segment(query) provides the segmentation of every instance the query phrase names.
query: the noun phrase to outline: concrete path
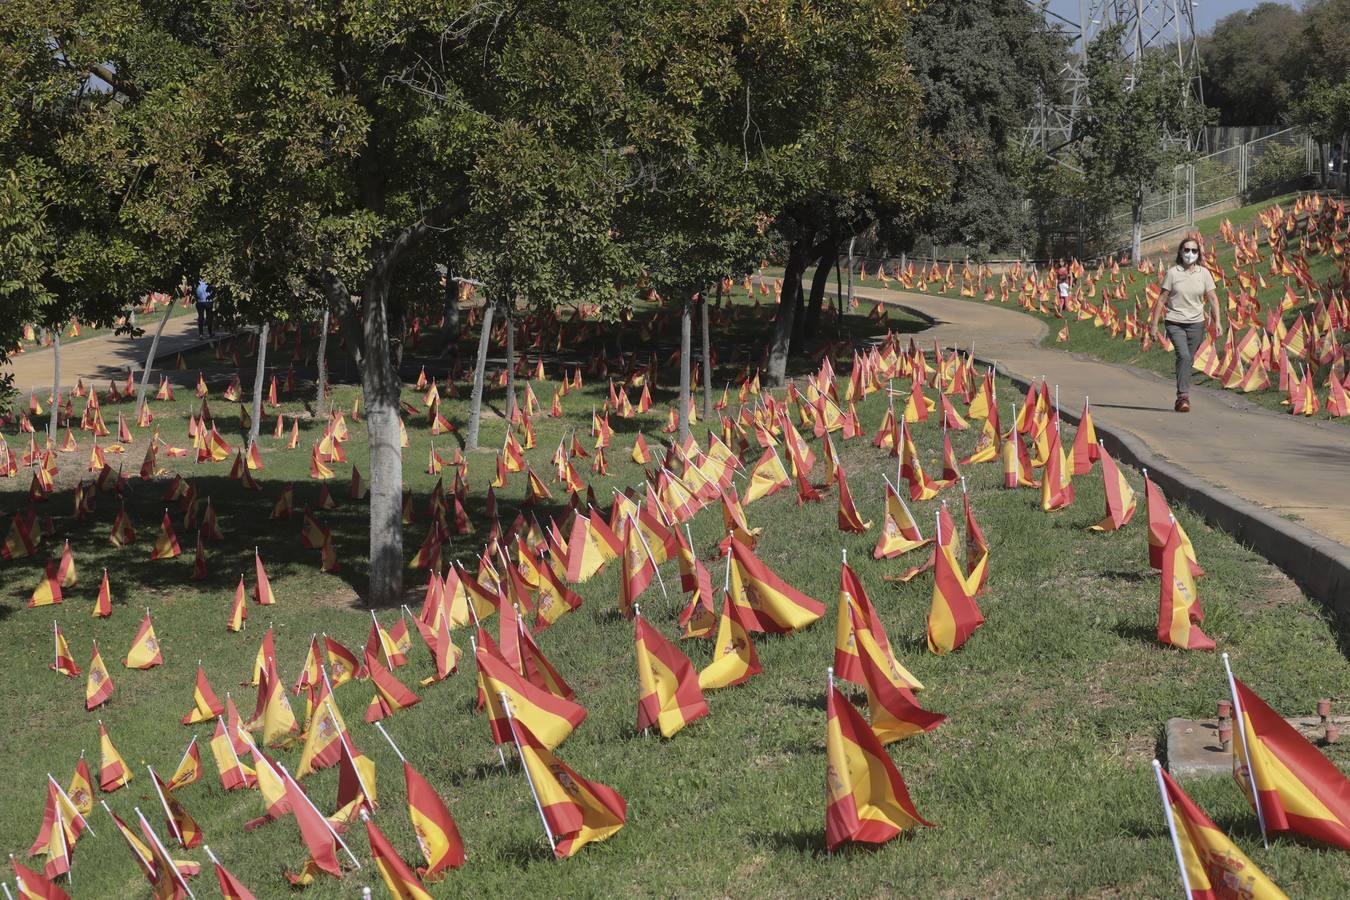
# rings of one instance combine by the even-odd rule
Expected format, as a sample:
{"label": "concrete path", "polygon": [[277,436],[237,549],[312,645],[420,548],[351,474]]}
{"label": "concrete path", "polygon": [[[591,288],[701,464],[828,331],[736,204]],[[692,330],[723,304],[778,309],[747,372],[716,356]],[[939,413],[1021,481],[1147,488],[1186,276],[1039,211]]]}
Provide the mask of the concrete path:
{"label": "concrete path", "polygon": [[[129,367],[139,378],[159,321],[158,316],[141,325],[146,328],[145,334],[136,338],[109,334],[90,338],[61,347],[61,379],[63,388],[73,387],[79,377],[87,384],[96,382],[102,390],[110,378],[124,379]],[[9,365],[0,371],[14,372],[16,390],[25,401],[30,390],[50,390],[53,373],[53,352],[49,347],[13,356]],[[163,364],[165,358],[199,345],[203,342],[197,335],[195,314],[188,313],[171,317],[166,323],[156,355]],[[217,336],[227,336],[218,328]]]}
{"label": "concrete path", "polygon": [[[1192,385],[1192,412],[1174,413],[1175,382],[1154,373],[1039,346],[1048,329],[1041,320],[1007,307],[901,291],[855,288],[857,296],[903,305],[937,321],[920,339],[968,349],[973,341],[978,358],[998,361],[1000,371],[1029,380],[1044,375],[1052,387],[1058,384],[1061,408],[1076,420],[1086,395],[1090,397],[1094,423],[1134,437],[1156,456],[1202,480],[1294,521],[1346,548],[1350,548],[1350,428],[1336,423],[1301,420],[1247,403],[1240,394]],[[1006,417],[1010,400],[1023,398],[998,398]]]}

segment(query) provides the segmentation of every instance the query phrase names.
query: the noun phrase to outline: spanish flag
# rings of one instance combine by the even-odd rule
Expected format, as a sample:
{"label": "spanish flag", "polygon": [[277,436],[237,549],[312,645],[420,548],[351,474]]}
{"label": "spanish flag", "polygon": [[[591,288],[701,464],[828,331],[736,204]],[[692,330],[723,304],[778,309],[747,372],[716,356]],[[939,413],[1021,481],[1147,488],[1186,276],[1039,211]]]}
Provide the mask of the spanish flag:
{"label": "spanish flag", "polygon": [[774,573],[745,545],[733,540],[730,547],[731,556],[732,596],[736,603],[746,608],[748,626],[753,630],[777,633],[789,633],[810,625],[824,614],[824,605],[792,588]]}
{"label": "spanish flag", "polygon": [[943,654],[958,649],[985,620],[971,594],[970,586],[962,574],[950,548],[945,545],[937,545],[934,555],[934,584],[927,626],[928,647],[934,654]]}
{"label": "spanish flag", "polygon": [[1149,528],[1148,535],[1150,564],[1153,568],[1161,569],[1165,555],[1164,551],[1174,525],[1189,563],[1191,574],[1197,578],[1204,576],[1204,570],[1200,567],[1193,547],[1184,529],[1173,517],[1161,490],[1145,475],[1145,488]]}
{"label": "spanish flag", "polygon": [[18,890],[18,900],[70,900],[69,895],[43,875],[38,873],[19,863],[12,855],[10,861]]}
{"label": "spanish flag", "polygon": [[223,713],[224,708],[211,686],[199,661],[193,695],[193,708],[181,719],[181,724],[188,725],[203,722],[219,716]]}
{"label": "spanish flag", "polygon": [[1047,459],[1041,485],[1041,508],[1047,512],[1063,509],[1072,503],[1075,497],[1072,481],[1072,471],[1065,458],[1058,427],[1052,427]]}
{"label": "spanish flag", "polygon": [[230,615],[226,626],[228,631],[236,633],[243,629],[247,616],[247,610],[245,600],[245,588],[244,579],[242,573],[231,606]]}
{"label": "spanish flag", "polygon": [[126,668],[145,670],[163,664],[163,659],[160,648],[148,610],[124,662]]}
{"label": "spanish flag", "polygon": [[882,532],[873,551],[874,559],[893,558],[931,543],[931,539],[924,539],[917,524],[903,499],[888,482],[886,489],[885,504],[886,508]]}
{"label": "spanish flag", "polygon": [[99,727],[101,755],[100,774],[100,787],[103,792],[110,793],[117,790],[127,784],[134,777],[114,745],[104,725],[100,721]]}
{"label": "spanish flag", "polygon": [[259,553],[255,547],[255,573],[256,583],[253,597],[258,604],[265,606],[275,604],[275,597],[270,582]]}
{"label": "spanish flag", "polygon": [[166,811],[166,823],[177,838],[184,849],[191,849],[201,845],[203,838],[199,825],[175,797],[169,787],[151,768],[150,773]]}
{"label": "spanish flag", "polygon": [[257,782],[256,773],[239,759],[238,752],[226,730],[223,720],[218,717],[213,735],[210,742],[210,748],[218,770],[223,789],[228,791],[243,788],[252,788]]}
{"label": "spanish flag", "polygon": [[429,883],[435,883],[444,878],[447,870],[460,868],[465,862],[465,850],[456,823],[439,795],[422,776],[405,761],[404,766],[407,802],[410,820],[427,864],[425,868],[419,867],[418,874]]}
{"label": "spanish flag", "polygon": [[1203,613],[1199,605],[1196,587],[1180,538],[1180,527],[1175,522],[1164,550],[1160,583],[1160,607],[1157,633],[1159,641],[1182,649],[1215,650],[1215,642],[1202,632],[1198,626],[1203,619]]}
{"label": "spanish flag", "polygon": [[1085,398],[1082,416],[1079,422],[1072,448],[1072,475],[1084,475],[1091,471],[1092,463],[1100,458],[1102,450],[1097,438],[1089,404]]}
{"label": "spanish flag", "polygon": [[306,729],[304,746],[296,770],[296,778],[302,778],[309,774],[337,763],[341,755],[341,744],[347,728],[326,684],[322,681],[317,687],[312,713]]}
{"label": "spanish flag", "polygon": [[222,896],[226,900],[256,900],[253,894],[232,874],[213,858],[214,868],[218,881]]}
{"label": "spanish flag", "polygon": [[1350,850],[1350,783],[1336,765],[1332,763],[1240,680],[1231,678],[1234,695],[1234,713],[1241,727],[1240,739],[1233,742],[1234,777],[1252,803],[1251,787],[1254,781],[1259,803],[1258,811],[1266,831],[1290,831],[1311,839]]}
{"label": "spanish flag", "polygon": [[860,619],[856,610],[851,609],[850,614],[857,639],[862,680],[868,698],[870,725],[873,732],[883,745],[933,730],[945,720],[945,715],[923,710],[909,687],[914,677],[897,663],[888,648],[883,649]]}
{"label": "spanish flag", "polygon": [[1115,531],[1125,526],[1132,518],[1138,505],[1135,493],[1126,480],[1114,460],[1103,447],[1099,447],[1099,457],[1101,461],[1106,500],[1106,514],[1100,523],[1089,526],[1089,530],[1103,532]]}
{"label": "spanish flag", "polygon": [[195,783],[200,780],[202,776],[201,759],[196,737],[192,737],[178,766],[168,782],[168,787],[172,790],[177,790]]}
{"label": "spanish flag", "polygon": [[181,555],[181,550],[166,509],[162,520],[160,533],[155,542],[151,556],[152,560],[172,558]]}
{"label": "spanish flag", "polygon": [[879,654],[885,668],[895,671],[899,685],[911,690],[923,690],[923,685],[895,660],[894,654],[877,612],[856,573],[846,563],[841,566],[841,573],[834,659],[834,673],[836,677],[861,686],[865,684],[861,658],[863,636],[858,633],[859,629],[866,631],[867,646]]}
{"label": "spanish flag", "polygon": [[354,653],[339,642],[325,634],[324,639],[325,650],[331,672],[331,684],[335,687],[354,679],[361,679],[367,676]]}
{"label": "spanish flag", "polygon": [[526,680],[503,659],[488,649],[480,642],[476,655],[480,690],[486,701],[494,740],[500,745],[511,740],[507,716],[501,705],[500,693],[505,692],[511,705],[511,714],[528,725],[547,747],[557,747],[587,716],[586,710],[574,702],[556,696]]}
{"label": "spanish flag", "polygon": [[699,672],[698,682],[700,689],[704,690],[738,685],[762,671],[745,620],[747,609],[733,601],[730,592],[725,592],[711,662]]}
{"label": "spanish flag", "polygon": [[100,587],[91,615],[97,618],[104,618],[108,617],[112,614],[110,587],[106,568],[104,571]]}
{"label": "spanish flag", "polygon": [[839,490],[838,501],[837,527],[841,531],[858,534],[863,533],[871,527],[872,521],[864,522],[854,503],[849,490],[844,469],[841,465],[838,469]]}
{"label": "spanish flag", "polygon": [[44,573],[37,586],[31,594],[28,604],[28,608],[32,608],[53,605],[58,605],[62,603],[62,592],[56,560],[48,560],[45,566]]}
{"label": "spanish flag", "polygon": [[827,701],[826,846],[832,851],[845,841],[883,843],[918,825],[932,826],[914,808],[903,779],[863,717],[832,684]]}
{"label": "spanish flag", "polygon": [[586,581],[600,570],[612,557],[603,539],[588,517],[578,512],[575,516],[568,540],[568,556],[567,577],[570,582],[575,583]]}
{"label": "spanish flag", "polygon": [[571,857],[588,843],[607,839],[624,826],[626,815],[626,800],[614,790],[602,784],[585,779],[560,760],[531,731],[523,719],[514,717],[515,704],[510,725],[523,762],[527,769],[543,815],[548,822],[555,842],[554,852],[557,858]]}
{"label": "spanish flag", "polygon": [[86,709],[91,710],[104,703],[110,698],[114,688],[112,680],[99,652],[96,641],[94,640],[91,660],[86,685]]}
{"label": "spanish flag", "polygon": [[1217,827],[1155,760],[1154,767],[1159,779],[1171,833],[1180,858],[1179,863],[1190,897],[1199,900],[1226,898],[1243,898],[1249,900],[1287,900],[1286,895]]}
{"label": "spanish flag", "polygon": [[54,632],[54,662],[48,665],[50,669],[71,678],[81,674],[81,669],[74,660],[70,650],[58,624],[54,620],[53,624]]}
{"label": "spanish flag", "polygon": [[365,721],[372,723],[384,718],[399,710],[412,706],[420,702],[420,698],[397,679],[367,650],[364,663],[376,692],[366,710]]}
{"label": "spanish flag", "polygon": [[709,714],[697,677],[689,660],[640,614],[635,617],[635,635],[638,676],[640,691],[636,729],[640,732],[658,724],[664,737],[671,737],[687,725]]}
{"label": "spanish flag", "polygon": [[635,601],[650,585],[656,574],[656,569],[648,555],[638,528],[630,515],[628,526],[625,530],[625,543],[620,584],[619,609],[626,618],[632,619]]}
{"label": "spanish flag", "polygon": [[391,895],[396,900],[432,900],[431,896],[425,889],[414,872],[401,858],[385,836],[369,817],[363,813],[368,838],[374,863]]}
{"label": "spanish flag", "polygon": [[763,497],[770,496],[790,484],[789,476],[781,461],[771,447],[766,449],[760,460],[752,467],[750,481],[743,502],[747,505]]}
{"label": "spanish flag", "polygon": [[67,794],[75,807],[82,815],[89,815],[93,809],[93,791],[92,778],[88,765],[82,752],[77,764],[68,789]]}
{"label": "spanish flag", "polygon": [[648,447],[644,437],[640,431],[639,431],[636,437],[630,454],[633,462],[639,465],[644,465],[648,463],[650,459],[650,455]]}

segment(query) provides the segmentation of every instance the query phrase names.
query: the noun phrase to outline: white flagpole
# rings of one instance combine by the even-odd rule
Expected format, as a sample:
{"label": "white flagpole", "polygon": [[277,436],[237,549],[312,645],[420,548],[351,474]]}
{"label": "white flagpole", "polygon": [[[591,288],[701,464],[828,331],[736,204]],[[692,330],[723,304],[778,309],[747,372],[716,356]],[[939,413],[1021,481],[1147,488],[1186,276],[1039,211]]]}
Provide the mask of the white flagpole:
{"label": "white flagpole", "polygon": [[61,812],[60,804],[56,804],[54,809],[55,815],[55,826],[58,830],[62,839],[63,850],[68,868],[66,873],[69,883],[73,885],[73,858],[70,849]]}
{"label": "white flagpole", "polygon": [[1265,848],[1269,849],[1269,844],[1265,818],[1251,762],[1250,748],[1247,743],[1242,709],[1230,663],[1228,652],[1223,652],[1222,657],[1232,697],[1234,723],[1242,746],[1253,803],[1256,810]]}
{"label": "white flagpole", "polygon": [[182,874],[178,869],[167,850],[158,836],[145,819],[138,806],[134,808],[144,832],[150,837],[163,856],[165,865],[169,867],[177,883],[182,887],[189,897],[195,899],[195,895],[187,884]]}
{"label": "white flagpole", "polygon": [[152,767],[147,764],[146,768],[150,774],[152,783],[154,785],[157,796],[165,812],[169,825],[180,844],[185,846],[186,843],[178,826],[173,816],[170,808],[159,784],[159,781]]}
{"label": "white flagpole", "polygon": [[216,717],[221,726],[236,767],[242,772],[243,766],[234,747],[234,740],[228,724],[224,720],[223,716]]}
{"label": "white flagpole", "polygon": [[522,768],[525,774],[538,812],[541,818],[551,849],[556,854],[556,841],[549,823],[543,809],[519,740],[514,731],[513,718],[506,692],[499,692],[499,698],[508,719],[508,723],[512,730],[512,736],[521,760]]}
{"label": "white flagpole", "polygon": [[188,758],[191,752],[192,748],[196,743],[197,737],[193,736],[180,762],[179,767],[181,770],[182,765]]}
{"label": "white flagpole", "polygon": [[[13,900],[13,896],[10,891],[8,886],[5,882],[0,882],[0,889],[3,889],[6,899],[7,900]],[[22,881],[16,877],[16,883],[21,891],[23,890]]]}
{"label": "white flagpole", "polygon": [[48,772],[48,777],[51,784],[55,787],[67,804],[69,804],[81,824],[89,830],[90,834],[96,837],[97,835],[88,821],[80,812],[66,792]]}
{"label": "white flagpole", "polygon": [[380,722],[375,722],[375,726],[386,740],[402,762],[407,763],[406,757],[404,755]]}
{"label": "white flagpole", "polygon": [[[356,764],[356,753],[350,741],[345,729],[339,729],[339,738],[343,746],[351,757],[353,770],[356,775],[359,787],[365,796],[371,803],[372,809],[377,805],[373,794],[364,783],[364,778]],[[324,702],[334,720],[335,726],[338,716],[332,703],[331,692],[325,697]]]}
{"label": "white flagpole", "polygon": [[1192,898],[1191,887],[1172,812],[1171,804],[1168,797],[1160,763],[1155,758],[1152,762],[1163,805],[1164,815],[1166,819],[1186,899]]}
{"label": "white flagpole", "polygon": [[663,598],[668,599],[668,595],[663,578],[655,561],[649,545],[644,535],[634,519],[631,513],[629,515],[630,528],[635,529],[640,540],[652,565],[663,594]]}
{"label": "white flagpole", "polygon": [[54,660],[54,666],[59,670],[60,666],[59,643],[59,627],[57,622],[54,618],[53,622]]}
{"label": "white flagpole", "polygon": [[329,821],[316,807],[302,788],[298,785],[284,766],[278,763],[276,767],[282,774],[289,787],[293,786],[297,792],[311,809],[324,823],[328,831],[342,848],[357,869],[362,867],[348,846]]}
{"label": "white flagpole", "polygon": [[[153,869],[153,865],[141,855],[135,844],[128,841],[128,845],[132,851],[137,857],[142,866],[147,869]],[[100,803],[111,818],[113,814],[106,801],[101,799]]]}

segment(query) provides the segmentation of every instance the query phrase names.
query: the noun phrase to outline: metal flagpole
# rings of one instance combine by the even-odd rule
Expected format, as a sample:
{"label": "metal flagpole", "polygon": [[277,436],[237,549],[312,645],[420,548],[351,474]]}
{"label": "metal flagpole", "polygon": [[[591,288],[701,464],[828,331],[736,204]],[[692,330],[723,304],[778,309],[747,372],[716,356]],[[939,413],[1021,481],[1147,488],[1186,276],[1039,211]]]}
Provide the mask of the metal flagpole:
{"label": "metal flagpole", "polygon": [[185,841],[160,786],[159,781],[152,767],[148,763],[146,767],[149,772],[158,798],[164,810],[171,829],[181,845],[186,845]]}
{"label": "metal flagpole", "polygon": [[177,883],[182,887],[189,897],[195,899],[195,895],[187,884],[182,874],[174,863],[170,855],[155,831],[150,826],[138,807],[134,807],[144,832],[154,843],[163,856],[165,863],[170,869]]}
{"label": "metal flagpole", "polygon": [[348,846],[329,821],[316,807],[302,788],[298,785],[284,766],[278,763],[275,767],[280,770],[289,787],[293,785],[297,793],[303,798],[305,802],[324,823],[330,833],[345,852],[357,869],[362,867]]}
{"label": "metal flagpole", "polygon": [[515,744],[538,812],[541,818],[552,851],[556,854],[556,841],[542,806],[519,740],[514,730],[514,721],[506,692],[499,692],[499,699],[507,716],[509,726],[511,727],[513,740]]}
{"label": "metal flagpole", "polygon": [[1168,796],[1159,761],[1155,758],[1152,762],[1163,805],[1164,814],[1166,819],[1186,899],[1192,898],[1192,891],[1172,812],[1172,808]]}
{"label": "metal flagpole", "polygon": [[1252,797],[1262,834],[1264,846],[1268,849],[1269,845],[1265,818],[1251,762],[1250,748],[1247,743],[1244,717],[1229,659],[1229,654],[1226,652],[1221,655],[1232,695],[1234,720],[1242,746]]}
{"label": "metal flagpole", "polygon": [[406,764],[407,762],[406,758],[380,722],[373,723],[392,748],[400,760]]}

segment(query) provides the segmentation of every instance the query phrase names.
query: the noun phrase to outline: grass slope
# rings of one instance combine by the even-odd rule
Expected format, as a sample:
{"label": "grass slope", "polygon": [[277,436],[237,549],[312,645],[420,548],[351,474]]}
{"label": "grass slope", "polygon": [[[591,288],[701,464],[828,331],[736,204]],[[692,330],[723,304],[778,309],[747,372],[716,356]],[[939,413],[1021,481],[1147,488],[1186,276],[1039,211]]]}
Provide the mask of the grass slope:
{"label": "grass slope", "polygon": [[[882,473],[894,473],[894,462],[862,439],[840,446],[857,504],[878,525],[859,537],[835,529],[836,499],[800,508],[786,491],[747,507],[750,524],[764,527],[759,554],[781,577],[827,605],[826,618],[794,637],[756,637],[763,673],[742,686],[708,694],[712,715],[669,740],[634,734],[636,698],[632,626],[617,614],[618,570],[614,565],[578,588],[586,603],[538,639],[590,714],[558,752],[576,771],[617,788],[630,802],[627,828],[565,862],[552,861],[519,767],[502,770],[482,716],[473,713],[473,663],[445,683],[416,689],[423,701],[384,723],[409,758],[448,802],[468,846],[469,862],[431,891],[436,895],[873,895],[897,891],[926,896],[1160,896],[1175,891],[1176,875],[1150,767],[1167,716],[1207,716],[1225,691],[1218,656],[1165,649],[1155,642],[1158,578],[1147,566],[1145,510],[1120,534],[1088,534],[1105,506],[1099,473],[1077,479],[1078,501],[1062,513],[1042,514],[1035,490],[1004,491],[997,465],[967,467],[974,511],[992,546],[990,589],[979,601],[989,622],[954,656],[932,657],[923,645],[932,582],[924,575],[905,586],[882,580],[918,560],[872,561],[882,510]],[[32,558],[0,566],[0,717],[11,735],[0,758],[0,847],[21,854],[37,831],[46,772],[65,784],[82,748],[97,775],[97,720],[102,719],[137,777],[106,800],[124,817],[138,805],[163,832],[143,760],[170,773],[192,734],[206,740],[206,726],[182,727],[199,658],[220,695],[231,689],[246,716],[253,699],[244,681],[266,624],[273,624],[282,677],[293,681],[311,634],[322,630],[359,650],[370,627],[369,612],[354,605],[366,557],[363,504],[345,499],[348,466],[336,466],[339,510],[318,517],[333,528],[345,571],[335,576],[317,572],[317,552],[299,549],[299,522],[269,522],[267,512],[284,482],[295,481],[297,506],[313,505],[320,486],[307,479],[308,451],[319,427],[306,419],[300,450],[265,436],[261,494],[242,491],[218,463],[195,474],[201,493],[213,497],[227,539],[211,549],[211,580],[189,583],[190,558],[149,562],[165,479],[133,484],[126,505],[142,536],[134,548],[117,551],[106,540],[117,501],[105,495],[92,522],[71,520],[69,484],[80,474],[85,454],[63,456],[62,490],[45,505],[58,529],[38,556],[70,537],[82,577],[60,608],[24,610],[41,562]],[[939,730],[890,747],[920,812],[940,825],[874,851],[823,852],[824,669],[832,660],[840,549],[847,549],[902,661],[927,685],[920,702],[950,717]],[[1235,669],[1276,708],[1289,714],[1309,712],[1318,696],[1342,694],[1350,671],[1323,611],[1255,555],[1178,509],[1209,575],[1199,583],[1207,632],[1233,655]],[[222,792],[209,757],[204,780],[180,795],[216,853],[259,896],[284,896],[281,868],[299,866],[305,856],[292,821],[241,830],[262,806],[256,792]],[[1254,815],[1231,780],[1184,784],[1216,822],[1292,895],[1350,892],[1346,855],[1281,840],[1261,851]],[[361,716],[372,689],[351,683],[335,693],[355,743],[379,765],[380,825],[406,859],[418,861],[395,756]],[[146,888],[108,818],[98,810],[75,858],[75,889],[81,897],[132,897]],[[59,621],[82,667],[96,637],[118,685],[110,706],[84,712],[82,684],[47,671],[52,619]],[[650,415],[614,423],[609,479],[591,478],[598,495],[642,479],[627,453],[637,429],[656,439],[670,393],[664,389]],[[592,378],[583,392],[565,398],[565,419],[537,418],[538,445],[526,458],[550,484],[548,458],[565,430],[587,431],[590,410],[606,393]],[[236,636],[223,628],[234,587],[257,545],[279,601],[270,610],[250,605],[249,628]],[[404,532],[409,557],[424,533],[426,501],[435,479],[423,471],[431,439],[420,423],[410,427],[404,479],[416,500],[419,521]],[[481,512],[495,457],[489,451],[469,457],[475,537],[453,541],[452,553],[470,559],[487,531]],[[146,673],[120,665],[146,606],[153,614],[167,663]],[[364,869],[305,889],[314,898],[351,897],[359,884],[379,887],[360,828],[347,835]],[[662,567],[670,598],[653,585],[642,600],[647,616],[673,637],[678,577],[673,563]],[[175,404],[154,404],[165,438],[182,445],[186,416],[200,404],[181,395]],[[693,519],[693,538],[704,559],[713,556],[722,521],[714,506]],[[88,617],[101,569],[108,567],[116,610],[108,621]],[[915,431],[927,467],[939,472],[940,432],[930,424]],[[322,809],[332,809],[336,778],[330,769],[305,782]],[[518,474],[498,493],[507,525],[526,486]],[[417,639],[411,664],[395,673],[408,685],[432,670]],[[352,424],[350,462],[366,471],[363,424]],[[876,394],[857,408],[870,434],[885,411]],[[2,486],[0,512],[26,505],[18,479]],[[711,657],[706,641],[680,645],[699,668]],[[483,444],[499,447],[505,423],[487,418]],[[912,505],[927,534],[937,504]],[[462,426],[466,404],[448,400],[442,410]],[[958,454],[969,452],[974,432],[953,434]],[[145,443],[142,435],[126,461],[134,472]],[[354,389],[342,387],[334,400],[350,410]],[[205,896],[214,892],[209,871],[196,881]],[[547,408],[552,385],[533,384]],[[195,468],[177,459],[168,467],[189,475]],[[501,409],[503,392],[492,389],[488,405]],[[295,749],[278,754],[290,766],[299,758]]]}

